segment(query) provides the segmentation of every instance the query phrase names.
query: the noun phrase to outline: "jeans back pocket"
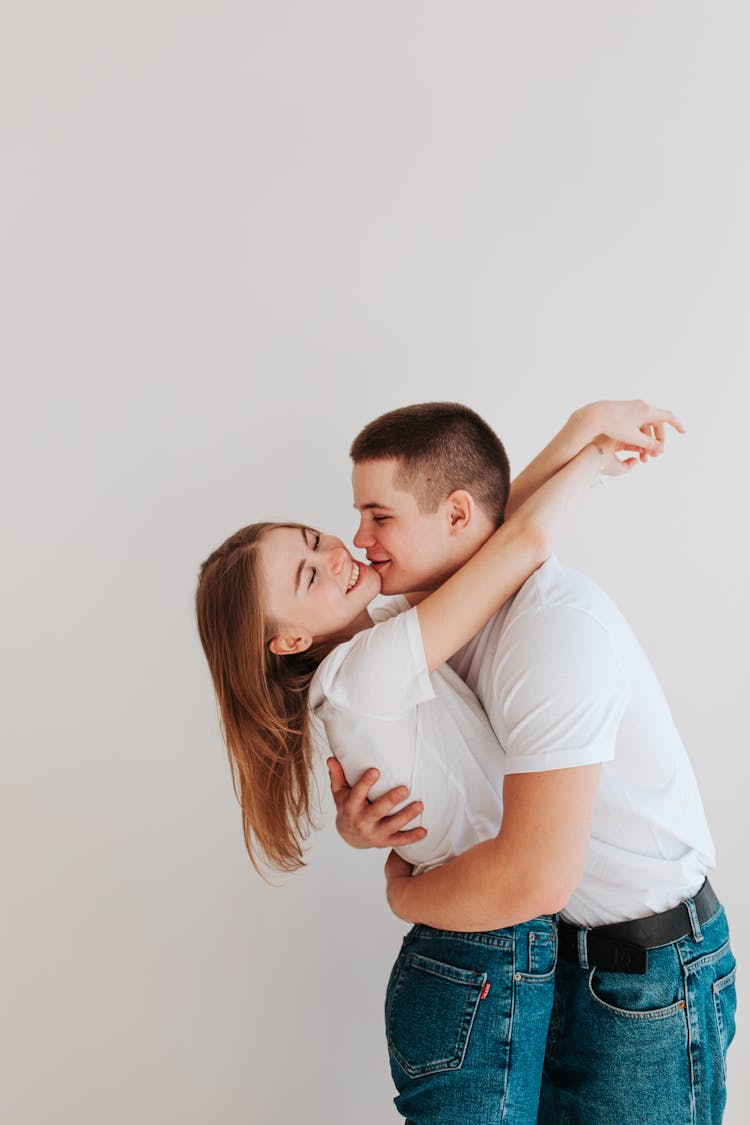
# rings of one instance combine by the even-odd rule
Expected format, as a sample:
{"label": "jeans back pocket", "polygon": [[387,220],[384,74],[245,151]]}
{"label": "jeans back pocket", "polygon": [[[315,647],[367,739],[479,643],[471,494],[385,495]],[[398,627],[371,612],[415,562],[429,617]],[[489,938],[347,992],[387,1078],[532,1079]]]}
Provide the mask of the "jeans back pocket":
{"label": "jeans back pocket", "polygon": [[389,982],[386,998],[386,1029],[389,1051],[392,1057],[409,1076],[414,1077],[443,1070],[459,1069],[463,1062],[476,1012],[487,978],[486,974],[458,967],[413,953],[404,952],[399,956]]}

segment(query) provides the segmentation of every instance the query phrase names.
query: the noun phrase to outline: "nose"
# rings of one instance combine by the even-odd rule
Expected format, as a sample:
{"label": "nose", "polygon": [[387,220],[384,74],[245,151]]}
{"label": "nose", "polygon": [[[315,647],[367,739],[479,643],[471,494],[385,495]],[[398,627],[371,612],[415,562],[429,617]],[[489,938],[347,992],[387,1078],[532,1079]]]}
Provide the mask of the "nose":
{"label": "nose", "polygon": [[365,528],[365,520],[362,516],[358,529],[353,539],[353,545],[360,549],[366,549],[376,541],[371,529],[368,533]]}
{"label": "nose", "polygon": [[344,546],[332,548],[329,553],[329,564],[332,575],[339,575],[347,564],[350,558],[349,553]]}

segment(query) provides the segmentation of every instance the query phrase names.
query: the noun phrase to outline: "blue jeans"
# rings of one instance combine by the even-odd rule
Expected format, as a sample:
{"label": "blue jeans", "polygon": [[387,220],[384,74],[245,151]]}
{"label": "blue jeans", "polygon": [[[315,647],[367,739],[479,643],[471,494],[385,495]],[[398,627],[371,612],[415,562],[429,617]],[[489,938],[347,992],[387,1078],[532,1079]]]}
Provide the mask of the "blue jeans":
{"label": "blue jeans", "polygon": [[550,1026],[539,1111],[539,1125],[719,1125],[725,1106],[726,1051],[735,1031],[735,961],[730,947],[728,927],[722,907],[701,927],[694,918],[692,935],[648,952],[649,964],[646,974],[628,974],[560,961],[557,972],[554,1006]]}
{"label": "blue jeans", "polygon": [[536,1125],[543,1060],[553,997],[557,945],[554,918],[542,917],[514,927],[481,933],[450,932],[417,924],[406,936],[387,987],[385,1017],[391,1072],[398,1091],[395,1107],[413,1125]]}

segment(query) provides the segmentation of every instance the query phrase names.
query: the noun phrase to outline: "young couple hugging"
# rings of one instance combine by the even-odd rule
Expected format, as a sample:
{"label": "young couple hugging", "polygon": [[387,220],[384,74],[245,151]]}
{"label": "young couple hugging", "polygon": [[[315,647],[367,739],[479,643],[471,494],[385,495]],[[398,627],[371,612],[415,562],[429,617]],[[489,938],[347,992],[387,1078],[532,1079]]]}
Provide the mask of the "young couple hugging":
{"label": "young couple hugging", "polygon": [[[734,1030],[734,963],[724,911],[707,879],[715,854],[693,772],[655,674],[627,623],[601,588],[555,560],[552,547],[577,503],[600,475],[620,475],[663,450],[666,425],[683,430],[675,415],[639,402],[598,402],[575,412],[557,436],[511,484],[506,451],[490,427],[470,409],[450,402],[421,404],[388,413],[367,425],[352,444],[354,502],[361,520],[354,542],[370,562],[356,561],[340,540],[301,523],[255,524],[232,535],[202,566],[197,593],[198,628],[214,682],[251,860],[289,872],[300,865],[309,822],[315,745],[325,739],[340,833],[351,845],[392,847],[386,867],[388,902],[398,917],[415,924],[406,936],[386,990],[386,1031],[397,1109],[413,1125],[712,1125],[721,1121],[725,1100],[725,1058]],[[370,606],[377,594],[393,595],[384,605]]]}

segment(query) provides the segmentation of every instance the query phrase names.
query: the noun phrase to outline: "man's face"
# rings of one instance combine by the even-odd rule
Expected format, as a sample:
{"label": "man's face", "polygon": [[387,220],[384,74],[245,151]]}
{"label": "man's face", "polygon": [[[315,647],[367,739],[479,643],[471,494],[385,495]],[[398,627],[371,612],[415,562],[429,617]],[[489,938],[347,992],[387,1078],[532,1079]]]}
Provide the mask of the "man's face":
{"label": "man's face", "polygon": [[455,568],[451,549],[450,518],[443,503],[435,513],[425,514],[420,511],[415,497],[409,492],[394,486],[393,479],[400,467],[399,461],[391,460],[364,461],[354,465],[352,480],[355,506],[359,510],[360,522],[354,540],[355,546],[366,551],[368,560],[381,577],[381,593],[389,595],[436,588]]}

